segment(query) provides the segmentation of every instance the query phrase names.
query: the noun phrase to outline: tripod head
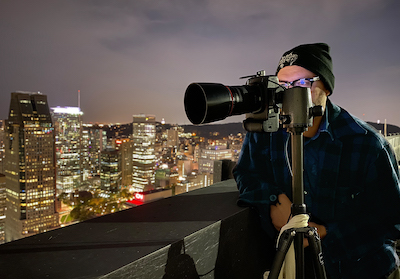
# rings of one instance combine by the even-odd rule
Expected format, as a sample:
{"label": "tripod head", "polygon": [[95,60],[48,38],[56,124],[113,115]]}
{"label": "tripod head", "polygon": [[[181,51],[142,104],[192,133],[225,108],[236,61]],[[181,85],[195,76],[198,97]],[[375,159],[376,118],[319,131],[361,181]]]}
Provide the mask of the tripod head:
{"label": "tripod head", "polygon": [[308,127],[312,126],[313,122],[313,117],[323,115],[323,110],[322,106],[313,106],[311,96],[311,92],[310,88],[295,87],[285,90],[283,95],[281,120],[283,124],[283,127],[288,129],[291,134],[300,134],[307,130]]}
{"label": "tripod head", "polygon": [[252,132],[276,132],[279,128],[280,124],[282,124],[283,128],[287,128],[290,133],[298,134],[307,130],[307,128],[313,125],[313,117],[323,115],[323,110],[322,106],[314,106],[312,102],[310,88],[298,87],[293,87],[280,92],[274,100],[274,103],[267,109],[261,112],[255,113],[247,113],[243,125],[246,130]]}

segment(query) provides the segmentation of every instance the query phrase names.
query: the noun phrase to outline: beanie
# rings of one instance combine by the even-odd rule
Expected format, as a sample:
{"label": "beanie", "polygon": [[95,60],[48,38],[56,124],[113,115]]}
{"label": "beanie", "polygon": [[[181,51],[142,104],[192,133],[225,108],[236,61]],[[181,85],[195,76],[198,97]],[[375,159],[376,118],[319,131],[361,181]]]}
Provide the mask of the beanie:
{"label": "beanie", "polygon": [[329,52],[330,48],[327,44],[323,43],[317,43],[313,44],[306,44],[300,45],[284,53],[279,62],[276,74],[283,68],[287,66],[295,65],[300,66],[310,71],[319,76],[325,87],[332,93],[334,88],[335,78],[332,72],[332,60]]}

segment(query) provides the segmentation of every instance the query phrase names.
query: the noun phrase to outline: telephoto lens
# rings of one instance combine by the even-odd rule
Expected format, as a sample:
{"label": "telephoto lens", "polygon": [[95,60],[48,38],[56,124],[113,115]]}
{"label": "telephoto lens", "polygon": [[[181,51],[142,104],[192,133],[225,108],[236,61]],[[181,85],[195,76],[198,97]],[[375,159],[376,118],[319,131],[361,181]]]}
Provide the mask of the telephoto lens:
{"label": "telephoto lens", "polygon": [[184,100],[185,109],[188,119],[195,125],[208,123],[224,119],[229,116],[261,111],[265,108],[264,96],[262,88],[258,85],[228,86],[216,83],[191,83],[186,90]]}

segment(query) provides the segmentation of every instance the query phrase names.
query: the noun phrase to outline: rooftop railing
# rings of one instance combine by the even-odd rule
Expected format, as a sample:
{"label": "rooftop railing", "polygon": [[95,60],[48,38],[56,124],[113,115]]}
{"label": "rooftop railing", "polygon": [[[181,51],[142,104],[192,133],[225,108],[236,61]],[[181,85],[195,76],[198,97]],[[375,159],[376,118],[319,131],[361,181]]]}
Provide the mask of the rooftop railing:
{"label": "rooftop railing", "polygon": [[257,214],[251,209],[236,206],[238,194],[234,180],[230,179],[205,188],[149,203],[133,208],[96,218],[73,225],[0,245],[0,278],[136,278],[140,279],[197,278],[261,278],[274,256],[267,252],[273,250],[273,245],[264,234],[259,224]]}

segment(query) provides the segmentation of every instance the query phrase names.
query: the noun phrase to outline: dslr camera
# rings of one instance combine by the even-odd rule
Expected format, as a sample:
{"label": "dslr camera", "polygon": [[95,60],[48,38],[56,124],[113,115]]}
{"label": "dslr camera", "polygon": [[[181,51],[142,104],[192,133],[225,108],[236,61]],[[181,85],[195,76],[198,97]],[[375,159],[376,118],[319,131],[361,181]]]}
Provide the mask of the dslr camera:
{"label": "dslr camera", "polygon": [[242,122],[246,131],[255,132],[274,132],[278,130],[280,126],[302,130],[312,125],[312,117],[324,114],[321,106],[312,106],[311,96],[311,92],[309,88],[295,87],[287,89],[279,84],[278,76],[266,75],[264,71],[258,71],[256,75],[243,77],[248,79],[245,85],[239,86],[228,86],[217,83],[193,83],[188,86],[185,93],[184,101],[185,111],[188,118],[194,125],[210,123],[215,121],[222,120],[229,116],[246,114],[246,119]]}

